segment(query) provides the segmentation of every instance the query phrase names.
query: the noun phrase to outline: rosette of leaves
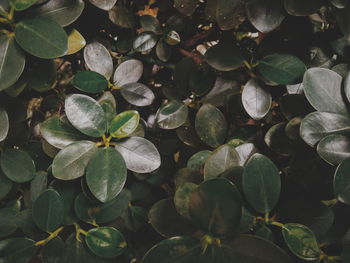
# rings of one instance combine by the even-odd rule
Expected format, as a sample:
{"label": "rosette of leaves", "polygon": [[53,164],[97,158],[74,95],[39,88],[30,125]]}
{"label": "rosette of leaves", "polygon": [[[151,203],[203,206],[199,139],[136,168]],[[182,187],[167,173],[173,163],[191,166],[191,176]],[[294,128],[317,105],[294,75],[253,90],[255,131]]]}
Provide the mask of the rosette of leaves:
{"label": "rosette of leaves", "polygon": [[[9,88],[16,89],[18,94],[27,85],[36,90],[41,92],[49,89],[56,79],[56,66],[51,59],[74,53],[80,49],[84,44],[84,39],[79,32],[74,29],[67,33],[64,28],[74,22],[81,14],[84,8],[84,2],[80,0],[76,0],[72,1],[68,0],[61,1],[57,0],[43,1],[34,0],[28,1],[6,0],[0,2],[0,21],[1,25],[0,38],[0,63],[2,66],[0,69],[0,90],[4,90]],[[30,58],[25,54],[33,55],[35,59]],[[40,75],[44,71],[46,71],[44,75]]]}
{"label": "rosette of leaves", "polygon": [[57,116],[51,117],[41,124],[41,134],[47,143],[60,150],[54,157],[52,165],[52,173],[55,178],[62,180],[73,180],[86,174],[86,182],[93,195],[102,202],[110,201],[121,192],[126,181],[127,169],[139,173],[148,173],[157,169],[160,165],[160,156],[154,145],[146,139],[132,135],[139,126],[140,117],[138,112],[133,110],[125,111],[116,115],[114,96],[108,97],[99,102],[86,95],[72,94],[67,96],[65,103],[66,118]]}
{"label": "rosette of leaves", "polygon": [[[155,96],[152,90],[142,83],[138,82],[142,76],[143,72],[143,65],[140,60],[132,59],[126,60],[119,64],[113,73],[113,61],[111,56],[105,46],[97,42],[94,42],[87,45],[84,50],[84,56],[85,62],[89,70],[85,71],[81,71],[77,73],[71,83],[78,89],[91,94],[100,93],[109,88],[113,90],[119,90],[124,99],[131,104],[137,106],[142,107],[151,105],[155,98]],[[112,76],[113,75],[113,81],[108,81]]]}

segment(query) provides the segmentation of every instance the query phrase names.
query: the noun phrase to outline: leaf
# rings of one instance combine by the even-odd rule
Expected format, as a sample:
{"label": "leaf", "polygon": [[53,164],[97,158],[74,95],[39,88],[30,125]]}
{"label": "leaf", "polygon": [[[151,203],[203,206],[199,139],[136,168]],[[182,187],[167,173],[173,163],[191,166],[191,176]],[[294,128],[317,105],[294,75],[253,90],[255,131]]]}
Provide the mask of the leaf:
{"label": "leaf", "polygon": [[116,25],[123,28],[132,28],[134,27],[136,23],[134,15],[128,8],[122,5],[115,5],[113,8],[108,11],[109,19]]}
{"label": "leaf", "polygon": [[188,235],[192,234],[195,230],[191,222],[183,218],[177,211],[175,207],[173,199],[161,199],[153,205],[149,212],[148,216],[149,222],[156,231],[160,234],[165,237],[169,237],[181,235]]}
{"label": "leaf", "polygon": [[0,160],[1,169],[8,178],[12,181],[18,183],[22,183],[30,181],[35,177],[35,166],[34,162],[30,156],[25,152],[21,150],[13,149],[6,149],[2,154]]}
{"label": "leaf", "polygon": [[123,86],[120,91],[124,99],[131,104],[137,106],[141,107],[148,106],[152,104],[155,98],[155,96],[152,90],[145,85],[141,83],[131,83],[123,85]]}
{"label": "leaf", "polygon": [[95,143],[90,141],[78,141],[69,145],[60,151],[55,157],[52,164],[52,172],[54,177],[61,180],[72,180],[80,177],[84,175],[86,167],[88,163],[94,154],[98,149]]}
{"label": "leaf", "polygon": [[174,0],[174,7],[182,14],[187,16],[191,16],[197,8],[198,0]]}
{"label": "leaf", "polygon": [[173,100],[161,106],[157,112],[156,117],[156,121],[159,127],[163,129],[175,129],[179,127],[185,123],[187,119],[188,113],[188,107],[181,101],[175,100]]}
{"label": "leaf", "polygon": [[197,171],[202,171],[202,170],[207,159],[211,154],[213,152],[206,150],[202,150],[204,151],[200,151],[191,156],[187,162],[187,167],[193,169]]}
{"label": "leaf", "polygon": [[[0,211],[0,219],[1,217],[0,226],[0,238],[2,238],[8,236],[12,234],[16,231],[17,227],[17,226],[15,223],[15,221],[17,213],[16,211],[10,208],[1,208]],[[1,260],[1,256],[0,258]]]}
{"label": "leaf", "polygon": [[350,203],[350,176],[349,178],[348,173],[350,166],[350,158],[346,158],[339,164],[336,170],[334,175],[333,186],[333,191],[336,198],[341,202],[349,205]]}
{"label": "leaf", "polygon": [[225,179],[211,179],[202,183],[194,190],[190,196],[189,205],[189,212],[195,223],[210,236],[221,238],[231,236],[237,233],[242,213],[242,204],[241,197],[238,190],[236,188],[231,182]]}
{"label": "leaf", "polygon": [[48,59],[62,56],[66,53],[68,46],[68,38],[66,33],[61,26],[54,21],[47,18],[41,17],[31,18],[22,20],[18,23],[15,29],[15,38],[18,44],[26,51],[32,55],[40,58],[44,58]]}
{"label": "leaf", "polygon": [[320,112],[314,112],[309,114],[305,117],[301,123],[300,130],[300,135],[303,140],[312,147],[323,138],[328,135],[333,134],[346,134],[350,133],[350,121],[348,117],[338,114],[334,113]]}
{"label": "leaf", "polygon": [[34,202],[39,196],[42,192],[46,190],[47,186],[47,173],[42,171],[38,171],[40,172],[37,172],[34,178],[30,183],[30,197],[32,202]]}
{"label": "leaf", "polygon": [[263,33],[268,33],[274,30],[281,24],[285,17],[285,13],[284,9],[283,2],[279,0],[252,0],[246,3],[246,10],[249,21],[253,24],[256,29]]}
{"label": "leaf", "polygon": [[2,200],[11,190],[13,185],[12,181],[7,178],[4,174],[0,168],[0,200]]}
{"label": "leaf", "polygon": [[92,71],[80,71],[75,75],[73,81],[72,79],[72,84],[78,89],[85,92],[95,94],[95,93],[99,93],[106,89],[108,85],[108,80],[102,75],[96,72]]}
{"label": "leaf", "polygon": [[215,69],[221,71],[231,71],[240,68],[242,65],[244,58],[241,52],[235,44],[229,43],[220,43],[216,45],[211,47],[206,51],[205,55],[205,59],[208,64]]}
{"label": "leaf", "polygon": [[156,54],[159,59],[164,62],[168,61],[170,59],[172,52],[172,51],[171,47],[162,40],[159,40],[156,46]]}
{"label": "leaf", "polygon": [[63,27],[65,27],[71,24],[78,19],[78,17],[82,14],[85,4],[83,0],[50,0],[44,4],[32,10],[31,15],[48,18],[56,22]]}
{"label": "leaf", "polygon": [[37,2],[39,0],[9,0],[10,4],[16,11],[20,11],[24,10],[28,8]]}
{"label": "leaf", "polygon": [[281,181],[278,169],[270,159],[259,153],[255,153],[249,160],[246,165],[243,173],[243,177],[242,181],[244,194],[251,206],[257,211],[264,214],[271,212],[275,206],[279,198],[281,189]]}
{"label": "leaf", "polygon": [[79,237],[82,239],[82,242],[76,239],[75,233],[73,233],[66,239],[65,244],[65,249],[64,258],[63,262],[78,263],[102,263],[100,258],[97,258],[87,247],[85,242],[83,242],[86,239],[82,236]]}
{"label": "leaf", "polygon": [[286,10],[290,15],[297,16],[305,16],[310,15],[316,13],[320,9],[322,1],[316,0],[305,1],[299,0],[284,0],[284,5]]}
{"label": "leaf", "polygon": [[349,157],[350,157],[350,139],[347,137],[343,135],[337,134],[333,134],[325,137],[321,140],[317,146],[317,151],[320,157],[327,162],[332,165],[336,165],[340,164],[343,160]]}
{"label": "leaf", "polygon": [[86,41],[79,31],[73,28],[69,33],[68,36],[68,49],[66,55],[69,55],[74,54],[81,50],[81,49],[85,47],[86,43]]}
{"label": "leaf", "polygon": [[43,263],[63,263],[65,251],[65,244],[60,237],[56,237],[43,246],[41,253]]}
{"label": "leaf", "polygon": [[350,33],[349,18],[348,14],[350,9],[350,6],[345,7],[347,8],[338,9],[336,15],[337,22],[345,38],[345,39],[350,40]]}
{"label": "leaf", "polygon": [[161,33],[161,26],[157,18],[150,15],[144,15],[139,18],[141,27],[142,27],[144,31],[151,31],[155,33]]}
{"label": "leaf", "polygon": [[198,184],[202,182],[202,177],[201,172],[190,168],[180,168],[176,173],[174,177],[175,188],[177,189],[187,182],[192,182],[190,183]]}
{"label": "leaf", "polygon": [[123,62],[117,67],[114,73],[113,80],[115,86],[121,87],[127,84],[137,82],[141,77],[143,73],[143,65],[141,61],[139,60],[134,59],[130,59]]}
{"label": "leaf", "polygon": [[115,4],[116,4],[117,0],[107,0],[109,1],[103,0],[90,0],[88,1],[97,7],[106,11],[110,10]]}
{"label": "leaf", "polygon": [[49,189],[42,192],[33,204],[32,212],[33,218],[37,226],[42,230],[46,232],[52,232],[58,228],[61,224],[63,220],[64,214],[64,208],[63,201],[60,195],[53,189]]}
{"label": "leaf", "polygon": [[215,107],[209,104],[204,104],[198,111],[195,120],[195,128],[198,135],[201,140],[208,145],[214,148],[219,146],[225,141],[227,134],[227,123],[225,118],[221,111]]}
{"label": "leaf", "polygon": [[127,175],[127,170],[125,162],[123,158],[118,151],[113,148],[108,147],[108,148],[99,149],[92,157],[89,162],[86,171],[86,178],[88,186],[92,193],[98,200],[102,202],[106,202],[111,200],[117,196],[122,190],[126,181]]}
{"label": "leaf", "polygon": [[138,112],[134,110],[128,110],[130,111],[125,111],[119,114],[111,121],[110,128],[110,135],[115,138],[124,138],[130,136],[137,128],[139,124],[140,118],[140,116]]}
{"label": "leaf", "polygon": [[69,124],[68,121],[63,118],[58,117],[54,116],[41,123],[40,128],[40,132],[43,138],[50,144],[58,149],[62,149],[72,143],[81,139],[84,135],[82,134]]}
{"label": "leaf", "polygon": [[119,143],[115,147],[123,157],[126,163],[127,168],[132,171],[138,173],[148,173],[158,169],[161,163],[160,156],[158,151],[154,145],[149,141],[143,138],[139,137],[131,137]]}
{"label": "leaf", "polygon": [[15,41],[13,37],[5,35],[1,35],[0,38],[0,91],[7,89],[17,81],[21,75],[24,69],[25,63],[25,57],[22,51],[19,47]]}
{"label": "leaf", "polygon": [[288,54],[280,54],[276,53],[271,55],[266,56],[259,61],[257,68],[260,73],[266,80],[279,84],[283,85],[292,84],[296,84],[301,82],[303,75],[306,70],[305,64],[298,58],[292,55]]}
{"label": "leaf", "polygon": [[285,241],[289,249],[298,257],[304,260],[311,261],[316,260],[320,260],[321,252],[316,239],[313,233],[310,229],[303,225],[294,223],[287,223],[282,228],[282,233]]}
{"label": "leaf", "polygon": [[187,236],[181,237],[174,237],[164,240],[157,244],[152,247],[144,256],[141,263],[153,263],[160,262],[177,263],[181,261],[181,263],[187,263],[196,262],[201,252],[201,246],[198,240]]}
{"label": "leaf", "polygon": [[285,121],[280,123],[276,124],[269,129],[265,135],[264,140],[266,144],[270,149],[279,154],[285,155],[289,155],[293,153],[296,145],[294,143],[287,135],[286,132],[286,125]]}
{"label": "leaf", "polygon": [[244,12],[244,6],[240,0],[219,0],[217,1],[216,10],[216,20],[221,30],[229,30],[239,26],[244,20],[245,17]]}
{"label": "leaf", "polygon": [[322,68],[311,68],[306,71],[303,81],[303,86],[304,92],[308,100],[313,107],[318,111],[334,113],[346,114],[347,112],[346,106],[341,93],[342,77],[337,73],[331,70]]}
{"label": "leaf", "polygon": [[216,177],[230,168],[234,167],[239,165],[240,159],[239,155],[233,146],[226,144],[224,144],[218,148],[213,152],[211,154],[207,159],[204,166],[204,176],[205,180]]}
{"label": "leaf", "polygon": [[94,228],[88,231],[85,241],[89,249],[96,255],[103,258],[112,258],[117,256],[121,254],[125,251],[127,244],[121,232],[116,229],[112,227],[100,227],[98,228]]}
{"label": "leaf", "polygon": [[253,154],[257,153],[258,150],[253,143],[245,143],[240,145],[235,148],[240,158],[240,162],[239,165],[241,166],[245,166],[245,165],[249,159],[250,159]]}
{"label": "leaf", "polygon": [[7,112],[4,108],[0,106],[0,142],[5,140],[8,134],[9,128],[9,120]]}
{"label": "leaf", "polygon": [[105,46],[100,43],[95,41],[85,46],[84,51],[84,59],[87,66],[91,71],[94,71],[104,76],[108,80],[110,79],[113,73],[113,63],[112,58],[109,52]]}
{"label": "leaf", "polygon": [[67,96],[65,100],[65,111],[68,119],[73,126],[83,133],[89,136],[94,137],[101,137],[106,132],[107,126],[107,121],[103,110],[101,106],[93,99],[88,96],[80,94],[72,94]]}
{"label": "leaf", "polygon": [[189,220],[191,220],[191,218],[189,210],[189,206],[190,196],[193,191],[197,188],[197,185],[189,182],[185,182],[185,183],[179,186],[176,191],[174,197],[174,202],[177,212],[185,218]]}
{"label": "leaf", "polygon": [[156,44],[157,42],[157,36],[152,32],[143,32],[136,37],[133,43],[133,49],[138,52],[143,52],[151,50]]}
{"label": "leaf", "polygon": [[174,30],[170,30],[170,31],[164,33],[163,36],[163,41],[169,45],[172,46],[179,44],[181,41],[181,39],[179,33]]}
{"label": "leaf", "polygon": [[196,96],[200,96],[201,97],[205,95],[211,91],[214,87],[214,86],[216,79],[216,75],[214,71],[211,67],[205,66],[207,67],[199,67],[193,72],[191,72],[190,76],[189,85],[190,89]]}
{"label": "leaf", "polygon": [[26,238],[22,238],[16,237],[18,238],[13,238],[5,239],[0,241],[0,260],[7,263],[13,262],[20,263],[28,263],[35,254],[37,250],[37,248],[35,245],[35,241]]}
{"label": "leaf", "polygon": [[349,72],[345,78],[344,82],[343,86],[344,84],[344,89],[345,95],[348,101],[350,102],[350,74]]}
{"label": "leaf", "polygon": [[242,94],[242,101],[244,108],[251,117],[255,120],[259,120],[264,118],[269,111],[271,107],[272,101],[272,97],[269,91],[263,86],[255,79],[251,79],[245,84]]}

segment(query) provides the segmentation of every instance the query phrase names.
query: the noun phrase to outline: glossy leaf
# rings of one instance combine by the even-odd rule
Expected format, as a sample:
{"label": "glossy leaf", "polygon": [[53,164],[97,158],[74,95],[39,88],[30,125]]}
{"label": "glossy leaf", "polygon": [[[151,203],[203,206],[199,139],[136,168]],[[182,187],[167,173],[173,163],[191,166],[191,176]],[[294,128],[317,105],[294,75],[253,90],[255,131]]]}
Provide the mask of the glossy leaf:
{"label": "glossy leaf", "polygon": [[298,58],[292,55],[288,54],[280,54],[274,53],[276,54],[269,55],[261,59],[257,67],[258,70],[263,77],[269,81],[275,82],[275,83],[284,85],[291,84],[297,84],[301,81],[306,68],[303,62]]}
{"label": "glossy leaf", "polygon": [[81,50],[81,49],[85,47],[86,43],[86,41],[79,31],[73,28],[69,33],[68,36],[68,49],[66,55],[69,55],[74,54]]}
{"label": "glossy leaf", "polygon": [[12,85],[18,80],[22,73],[24,69],[25,63],[25,57],[22,51],[19,47],[14,38],[6,35],[0,35],[0,66],[1,64],[0,71],[0,91],[8,88]]}
{"label": "glossy leaf", "polygon": [[37,249],[35,245],[35,241],[26,238],[22,238],[16,237],[18,238],[13,238],[5,239],[0,241],[0,260],[7,263],[13,262],[20,263],[28,263],[35,254]]}
{"label": "glossy leaf", "polygon": [[188,112],[188,108],[187,107],[183,102],[175,100],[173,100],[161,106],[158,111],[156,115],[156,120],[159,127],[163,129],[175,129],[179,127],[185,123],[187,119]]}
{"label": "glossy leaf", "polygon": [[33,55],[40,58],[44,58],[48,59],[62,56],[66,53],[68,46],[68,38],[66,33],[59,24],[54,21],[47,18],[40,17],[33,18],[22,20],[18,23],[15,29],[15,38],[17,42],[24,50]]}
{"label": "glossy leaf", "polygon": [[114,73],[113,80],[115,86],[121,87],[127,84],[137,82],[141,77],[143,73],[143,65],[141,61],[135,59],[131,59],[123,62],[117,67]]}
{"label": "glossy leaf", "polygon": [[9,0],[10,4],[16,11],[20,11],[24,10],[28,8],[37,2],[39,0]]}
{"label": "glossy leaf", "polygon": [[30,183],[30,196],[32,201],[35,201],[43,191],[45,191],[47,187],[47,181],[48,177],[46,172],[40,171],[38,172],[37,172],[34,178]]}
{"label": "glossy leaf", "polygon": [[8,135],[9,127],[9,120],[7,112],[4,108],[0,106],[0,142],[6,139],[7,135]]}
{"label": "glossy leaf", "polygon": [[145,85],[141,83],[128,83],[130,84],[125,84],[121,89],[121,94],[126,101],[133,105],[141,107],[146,106],[148,106],[152,104],[155,98],[155,96],[152,90]]}
{"label": "glossy leaf", "polygon": [[96,72],[92,71],[80,71],[75,75],[73,81],[72,79],[72,84],[78,89],[88,93],[92,93],[92,94],[101,92],[107,88],[108,84],[108,80],[102,75]]}
{"label": "glossy leaf", "polygon": [[87,66],[91,71],[94,71],[104,76],[108,80],[109,80],[113,73],[113,63],[112,58],[109,52],[105,46],[98,42],[93,42],[89,44],[84,48],[84,59]]}
{"label": "glossy leaf", "polygon": [[142,52],[148,51],[152,49],[156,44],[157,42],[157,38],[155,34],[151,32],[144,32],[142,33],[136,37],[133,43],[133,48],[135,51]]}
{"label": "glossy leaf", "polygon": [[89,136],[96,137],[101,137],[105,133],[107,126],[106,118],[103,110],[101,106],[93,99],[88,96],[80,94],[73,94],[66,97],[65,104],[65,111],[68,119],[73,126],[83,133]]}
{"label": "glossy leaf", "polygon": [[216,237],[225,237],[235,235],[238,231],[239,223],[241,219],[242,209],[241,198],[239,193],[235,186],[232,183],[225,179],[212,179],[204,182],[195,189],[190,196],[189,205],[189,212],[195,223],[204,231],[211,236]]}
{"label": "glossy leaf", "polygon": [[96,255],[103,258],[112,258],[117,256],[123,253],[127,245],[127,244],[121,232],[114,228],[110,227],[101,227],[92,229],[87,233],[85,241],[89,249]]}
{"label": "glossy leaf", "polygon": [[339,201],[346,204],[350,205],[350,176],[349,178],[348,173],[350,166],[350,158],[345,158],[339,165],[336,170],[334,175],[333,186],[333,190],[334,194]]}
{"label": "glossy leaf", "polygon": [[35,177],[36,168],[34,162],[30,156],[25,152],[21,150],[13,149],[8,149],[3,152],[1,156],[0,161],[1,168],[5,175],[12,181],[18,183],[22,183],[30,181]]}
{"label": "glossy leaf", "polygon": [[250,158],[245,167],[243,174],[242,185],[243,183],[243,191],[248,201],[253,208],[260,213],[269,213],[275,206],[279,198],[281,189],[281,181],[278,169],[270,159],[261,154],[257,153]]}
{"label": "glossy leaf", "polygon": [[54,190],[49,189],[42,192],[39,196],[35,201],[33,205],[33,211],[32,209],[33,218],[37,226],[42,230],[48,232],[52,232],[58,228],[61,224],[63,220],[64,214],[64,208],[63,201],[60,195]]}
{"label": "glossy leaf", "polygon": [[72,180],[80,177],[84,175],[86,167],[92,157],[98,149],[95,143],[90,141],[78,141],[69,145],[60,151],[55,157],[52,164],[52,172],[54,177],[61,180]]}
{"label": "glossy leaf", "polygon": [[120,193],[123,188],[126,181],[127,171],[126,165],[124,160],[120,153],[111,147],[107,148],[100,149],[93,155],[88,164],[86,171],[86,178],[88,186],[92,193],[99,201],[104,202],[110,201],[114,198]]}
{"label": "glossy leaf", "polygon": [[89,2],[90,2],[97,7],[106,11],[110,10],[115,4],[118,1],[116,0],[89,0]]}
{"label": "glossy leaf", "polygon": [[131,137],[121,142],[116,145],[117,151],[122,155],[125,161],[127,168],[132,171],[139,173],[148,173],[153,171],[159,168],[161,162],[159,153],[155,146],[149,141],[143,138],[139,137]]}
{"label": "glossy leaf", "polygon": [[336,165],[340,164],[343,160],[349,157],[350,157],[350,139],[347,137],[343,135],[337,134],[333,134],[325,137],[321,140],[317,146],[317,151],[320,157],[324,160],[332,165]]}
{"label": "glossy leaf", "polygon": [[50,241],[42,248],[41,252],[43,263],[63,263],[65,251],[65,244],[60,237],[56,237]]}
{"label": "glossy leaf", "polygon": [[119,114],[111,121],[109,130],[112,137],[119,138],[124,138],[129,136],[135,131],[139,124],[140,118],[140,116],[138,112],[134,110],[128,110],[130,111],[125,111]]}

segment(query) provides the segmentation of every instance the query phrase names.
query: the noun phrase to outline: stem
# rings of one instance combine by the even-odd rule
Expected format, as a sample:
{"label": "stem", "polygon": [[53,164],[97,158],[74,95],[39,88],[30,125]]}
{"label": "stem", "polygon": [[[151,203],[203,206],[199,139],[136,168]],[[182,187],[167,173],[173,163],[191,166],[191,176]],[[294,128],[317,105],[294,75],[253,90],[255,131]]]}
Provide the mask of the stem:
{"label": "stem", "polygon": [[64,228],[62,225],[61,227],[55,230],[54,232],[50,233],[50,234],[46,239],[38,241],[35,244],[35,246],[42,246],[49,242],[51,240],[59,235],[59,234]]}
{"label": "stem", "polygon": [[77,223],[74,223],[76,234],[76,240],[80,242],[82,242],[82,240],[80,238],[80,234],[83,234],[85,236],[87,235],[87,231],[86,231],[81,228],[80,227]]}
{"label": "stem", "polygon": [[334,198],[336,199],[326,200],[321,201],[322,203],[329,207],[331,207],[338,203],[338,199]]}
{"label": "stem", "polygon": [[282,228],[284,227],[284,224],[276,221],[272,221],[270,222],[269,223],[269,224]]}

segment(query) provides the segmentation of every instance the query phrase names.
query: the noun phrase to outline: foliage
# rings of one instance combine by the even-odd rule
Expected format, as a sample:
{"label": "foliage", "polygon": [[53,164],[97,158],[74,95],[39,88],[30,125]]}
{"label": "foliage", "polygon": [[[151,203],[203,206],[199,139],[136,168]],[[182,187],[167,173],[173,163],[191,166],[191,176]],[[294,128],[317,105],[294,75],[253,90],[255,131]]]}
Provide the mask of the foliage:
{"label": "foliage", "polygon": [[0,0],[0,263],[125,262],[156,263],[228,262],[243,263],[350,262],[350,136],[350,4],[347,0],[48,0]]}

